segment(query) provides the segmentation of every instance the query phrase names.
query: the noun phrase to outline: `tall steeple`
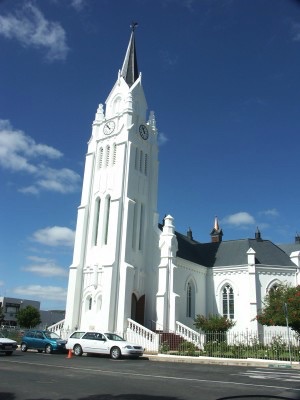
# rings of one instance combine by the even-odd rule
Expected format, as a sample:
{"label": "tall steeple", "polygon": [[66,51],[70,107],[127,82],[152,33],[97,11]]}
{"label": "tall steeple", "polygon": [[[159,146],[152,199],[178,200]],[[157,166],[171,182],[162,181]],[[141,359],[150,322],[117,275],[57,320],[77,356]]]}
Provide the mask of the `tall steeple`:
{"label": "tall steeple", "polygon": [[72,331],[76,326],[81,329],[125,332],[128,317],[140,323],[153,320],[152,313],[149,304],[155,305],[155,291],[150,290],[150,285],[154,285],[153,274],[153,250],[157,240],[155,227],[157,219],[158,157],[157,131],[153,112],[147,121],[147,104],[137,64],[134,34],[136,23],[132,23],[129,43],[122,68],[118,73],[118,77],[105,102],[105,110],[100,104],[92,128],[92,134],[88,144],[82,190],[81,203],[78,209],[73,261],[70,272],[66,310],[66,325]]}
{"label": "tall steeple", "polygon": [[138,78],[139,76],[137,61],[135,43],[135,39],[134,34],[135,28],[139,25],[135,22],[134,21],[131,25],[131,30],[132,30],[128,47],[126,53],[124,61],[121,72],[121,75],[125,80],[129,87],[131,87]]}

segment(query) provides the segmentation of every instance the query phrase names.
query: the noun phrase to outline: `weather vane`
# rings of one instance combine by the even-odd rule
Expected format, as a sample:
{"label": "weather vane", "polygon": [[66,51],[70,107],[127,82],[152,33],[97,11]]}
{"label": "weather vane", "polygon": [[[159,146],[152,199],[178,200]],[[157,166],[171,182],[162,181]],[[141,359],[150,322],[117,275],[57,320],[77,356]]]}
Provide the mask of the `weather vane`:
{"label": "weather vane", "polygon": [[130,26],[130,27],[133,33],[135,30],[135,29],[138,25],[138,23],[136,22],[132,22]]}

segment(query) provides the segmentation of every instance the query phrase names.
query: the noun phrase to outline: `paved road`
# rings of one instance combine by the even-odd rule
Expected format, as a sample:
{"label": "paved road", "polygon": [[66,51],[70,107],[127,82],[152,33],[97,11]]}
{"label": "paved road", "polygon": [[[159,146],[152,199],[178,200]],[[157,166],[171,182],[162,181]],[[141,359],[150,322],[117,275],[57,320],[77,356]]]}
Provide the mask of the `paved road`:
{"label": "paved road", "polygon": [[300,400],[300,370],[295,370],[280,368],[261,368],[249,367],[160,362],[144,359],[136,360],[124,359],[115,361],[105,357],[73,357],[69,359],[64,355],[49,355],[32,352],[22,353],[18,350],[12,357],[0,356],[0,400],[175,400],[284,400],[289,399]]}

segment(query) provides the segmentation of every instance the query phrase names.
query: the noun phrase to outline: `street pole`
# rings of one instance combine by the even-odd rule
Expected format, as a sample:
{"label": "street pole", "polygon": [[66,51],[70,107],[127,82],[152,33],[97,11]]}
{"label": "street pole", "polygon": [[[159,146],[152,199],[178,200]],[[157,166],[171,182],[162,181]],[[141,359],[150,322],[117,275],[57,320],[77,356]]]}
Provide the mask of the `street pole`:
{"label": "street pole", "polygon": [[288,310],[287,303],[284,303],[283,306],[284,313],[286,320],[287,330],[288,346],[289,350],[290,364],[292,366],[291,348],[290,342],[289,327],[288,314]]}

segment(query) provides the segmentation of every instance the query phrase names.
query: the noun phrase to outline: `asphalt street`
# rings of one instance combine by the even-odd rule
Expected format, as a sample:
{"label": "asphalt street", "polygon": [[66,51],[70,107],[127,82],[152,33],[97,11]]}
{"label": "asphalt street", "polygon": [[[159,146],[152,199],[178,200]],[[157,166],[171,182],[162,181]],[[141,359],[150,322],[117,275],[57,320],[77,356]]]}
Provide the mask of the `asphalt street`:
{"label": "asphalt street", "polygon": [[59,354],[47,355],[43,353],[31,352],[23,353],[16,351],[14,355],[10,357],[0,355],[0,400],[154,400],[259,400],[300,400],[300,370],[284,368],[258,367],[164,362],[148,360],[146,357],[138,360],[130,359],[112,360],[108,357],[98,356],[88,356],[67,358],[67,354]]}

